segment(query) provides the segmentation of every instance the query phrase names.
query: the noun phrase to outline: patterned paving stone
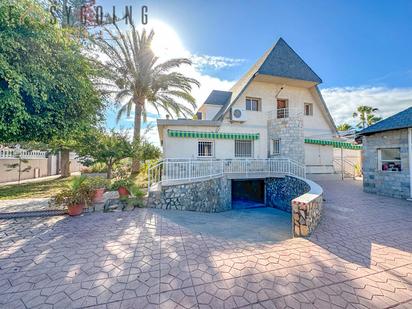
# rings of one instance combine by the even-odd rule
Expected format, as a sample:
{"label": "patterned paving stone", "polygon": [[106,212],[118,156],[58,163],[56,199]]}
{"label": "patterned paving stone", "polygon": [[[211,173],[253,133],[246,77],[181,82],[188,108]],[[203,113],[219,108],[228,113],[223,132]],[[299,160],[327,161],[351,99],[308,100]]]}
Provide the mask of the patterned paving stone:
{"label": "patterned paving stone", "polygon": [[128,308],[343,308],[412,308],[412,244],[410,237],[412,230],[412,203],[363,193],[359,182],[322,182],[326,195],[324,216],[316,232],[308,239],[291,239],[279,242],[253,242],[244,240],[218,237],[212,234],[200,234],[163,216],[161,211],[142,209],[128,213],[88,214],[75,218],[63,217],[0,219],[0,308],[103,308],[107,309]]}

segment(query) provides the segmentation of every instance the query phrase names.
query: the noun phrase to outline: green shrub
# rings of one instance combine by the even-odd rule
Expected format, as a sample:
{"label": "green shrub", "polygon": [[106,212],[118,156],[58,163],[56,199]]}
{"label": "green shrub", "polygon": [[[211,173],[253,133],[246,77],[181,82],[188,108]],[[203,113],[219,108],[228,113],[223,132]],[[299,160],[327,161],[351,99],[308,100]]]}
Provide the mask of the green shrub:
{"label": "green shrub", "polygon": [[97,189],[104,188],[106,189],[110,187],[110,181],[105,178],[101,177],[88,177],[86,181],[89,186],[93,189]]}
{"label": "green shrub", "polygon": [[92,198],[94,194],[93,189],[87,181],[85,176],[81,176],[77,177],[74,177],[72,181],[70,182],[69,186],[56,195],[54,197],[49,203],[59,206],[66,206],[66,207],[79,204],[87,205],[91,203]]}
{"label": "green shrub", "polygon": [[127,188],[129,191],[130,193],[130,189],[134,184],[133,180],[128,178],[122,178],[124,179],[119,179],[114,181],[110,186],[111,190],[117,190],[121,187]]}

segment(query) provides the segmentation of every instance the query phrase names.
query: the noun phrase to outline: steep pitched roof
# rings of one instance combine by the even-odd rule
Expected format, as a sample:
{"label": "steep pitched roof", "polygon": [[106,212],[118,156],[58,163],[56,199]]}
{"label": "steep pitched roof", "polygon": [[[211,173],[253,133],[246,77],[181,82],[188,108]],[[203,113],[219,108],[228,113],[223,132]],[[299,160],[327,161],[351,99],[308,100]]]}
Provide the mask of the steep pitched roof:
{"label": "steep pitched roof", "polygon": [[300,80],[310,81],[318,83],[323,82],[320,78],[302,59],[281,37],[275,45],[257,72],[257,73],[262,74],[288,78]]}
{"label": "steep pitched roof", "polygon": [[411,107],[394,115],[378,122],[366,128],[359,132],[360,135],[367,135],[379,132],[399,129],[408,128],[412,127],[412,107]]}
{"label": "steep pitched roof", "polygon": [[[238,99],[253,80],[257,74],[262,74],[309,81],[321,83],[322,81],[313,71],[296,53],[282,38],[279,38],[275,45],[266,51],[249,70],[244,76],[235,83],[230,90],[232,93],[231,99],[223,106],[213,119],[216,120],[221,120],[223,116]],[[328,117],[332,124],[331,126],[335,128],[333,121],[330,116]],[[321,102],[326,110],[328,110],[322,98]]]}
{"label": "steep pitched roof", "polygon": [[224,105],[229,101],[232,95],[232,92],[228,91],[213,90],[208,97],[204,103],[204,104],[221,105],[223,106]]}

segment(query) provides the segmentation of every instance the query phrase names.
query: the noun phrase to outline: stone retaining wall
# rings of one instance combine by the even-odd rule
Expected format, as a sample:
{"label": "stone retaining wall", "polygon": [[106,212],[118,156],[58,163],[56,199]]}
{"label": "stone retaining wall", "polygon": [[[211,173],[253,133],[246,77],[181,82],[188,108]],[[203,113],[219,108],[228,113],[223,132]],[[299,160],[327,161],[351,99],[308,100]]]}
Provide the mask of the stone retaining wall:
{"label": "stone retaining wall", "polygon": [[148,199],[148,207],[165,209],[184,210],[206,212],[219,212],[229,210],[232,208],[231,201],[231,181],[224,177],[207,180],[177,185],[163,186],[160,191],[150,191]]}
{"label": "stone retaining wall", "polygon": [[310,235],[315,229],[319,223],[321,218],[323,202],[323,191],[321,187],[315,183],[309,180],[304,181],[309,185],[310,189],[308,192],[292,200],[292,221],[293,235],[297,237],[305,237]]}
{"label": "stone retaining wall", "polygon": [[266,198],[266,205],[269,207],[275,208],[291,213],[292,211],[292,200],[297,197],[309,191],[310,187],[305,181],[294,177],[286,176],[283,178],[265,178]]}

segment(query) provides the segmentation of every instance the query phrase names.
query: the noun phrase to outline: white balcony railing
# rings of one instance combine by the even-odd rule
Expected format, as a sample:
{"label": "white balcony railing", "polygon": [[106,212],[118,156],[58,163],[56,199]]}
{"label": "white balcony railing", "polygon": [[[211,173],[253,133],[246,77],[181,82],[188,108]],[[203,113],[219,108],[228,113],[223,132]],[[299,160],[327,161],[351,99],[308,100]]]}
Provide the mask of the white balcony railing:
{"label": "white balcony railing", "polygon": [[154,185],[185,183],[197,180],[208,179],[226,175],[230,176],[237,175],[244,177],[270,177],[278,175],[287,175],[305,178],[305,166],[288,158],[273,158],[269,159],[233,159],[217,160],[213,159],[209,160],[173,159],[164,159],[148,169],[148,190],[150,191]]}
{"label": "white balcony railing", "polygon": [[301,109],[291,108],[280,108],[282,109],[278,109],[267,112],[267,119],[269,120],[282,119],[286,119],[292,117],[299,117],[303,116],[303,111],[299,110]]}

